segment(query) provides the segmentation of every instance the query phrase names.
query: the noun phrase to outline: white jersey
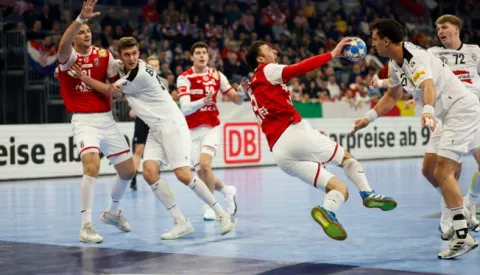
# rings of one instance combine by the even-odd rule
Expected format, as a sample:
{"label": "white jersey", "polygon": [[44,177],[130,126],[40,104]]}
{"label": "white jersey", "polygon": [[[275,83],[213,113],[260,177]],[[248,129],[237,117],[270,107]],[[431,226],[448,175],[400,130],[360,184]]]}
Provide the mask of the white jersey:
{"label": "white jersey", "polygon": [[445,115],[453,103],[462,98],[471,94],[471,93],[453,73],[441,60],[417,45],[407,42],[403,42],[403,51],[404,59],[401,67],[392,59],[389,63],[389,87],[394,87],[402,85],[405,90],[414,97],[416,101],[423,105],[424,103],[423,96],[423,92],[420,86],[422,82],[432,78],[436,92],[435,117],[442,119]]}
{"label": "white jersey", "polygon": [[135,112],[151,129],[156,130],[160,128],[162,122],[179,119],[184,121],[184,117],[179,108],[173,100],[168,91],[163,84],[160,78],[153,68],[140,59],[137,67],[125,74],[122,69],[119,70],[120,78],[115,84],[119,86],[123,86],[123,91],[130,106]]}
{"label": "white jersey", "polygon": [[449,67],[468,89],[480,97],[480,78],[479,74],[480,70],[480,48],[478,45],[468,44],[463,44],[457,49],[448,49],[442,46],[436,46],[428,49],[429,52],[441,59],[442,62]]}

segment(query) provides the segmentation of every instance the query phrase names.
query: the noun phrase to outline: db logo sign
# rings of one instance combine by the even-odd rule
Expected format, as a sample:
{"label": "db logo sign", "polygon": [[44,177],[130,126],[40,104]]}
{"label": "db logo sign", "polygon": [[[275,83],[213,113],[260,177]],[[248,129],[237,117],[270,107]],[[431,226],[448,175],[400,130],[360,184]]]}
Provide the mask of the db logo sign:
{"label": "db logo sign", "polygon": [[224,160],[226,164],[235,164],[258,163],[261,159],[260,125],[255,122],[243,122],[238,123],[226,123],[224,126]]}

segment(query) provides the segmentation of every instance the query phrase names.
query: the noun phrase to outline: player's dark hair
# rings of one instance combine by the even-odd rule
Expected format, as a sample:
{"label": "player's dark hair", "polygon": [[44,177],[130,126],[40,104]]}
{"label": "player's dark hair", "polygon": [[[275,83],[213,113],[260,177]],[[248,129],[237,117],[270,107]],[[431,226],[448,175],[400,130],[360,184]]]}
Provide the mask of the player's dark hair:
{"label": "player's dark hair", "polygon": [[386,37],[396,44],[402,42],[404,37],[404,30],[403,26],[399,23],[393,20],[389,19],[377,19],[371,24],[371,28],[373,32],[373,30],[377,30],[377,35],[382,39]]}
{"label": "player's dark hair", "polygon": [[259,66],[258,65],[257,57],[261,56],[261,52],[260,47],[267,44],[265,41],[261,40],[257,40],[250,45],[247,51],[246,56],[245,58],[248,65],[251,69],[255,69]]}
{"label": "player's dark hair", "polygon": [[190,53],[192,55],[193,55],[196,49],[199,48],[203,48],[207,49],[208,52],[208,45],[206,43],[199,41],[200,42],[196,42],[191,46]]}
{"label": "player's dark hair", "polygon": [[139,44],[135,38],[131,37],[122,37],[119,41],[117,48],[119,54],[121,54],[122,50],[130,48],[135,46],[139,47]]}

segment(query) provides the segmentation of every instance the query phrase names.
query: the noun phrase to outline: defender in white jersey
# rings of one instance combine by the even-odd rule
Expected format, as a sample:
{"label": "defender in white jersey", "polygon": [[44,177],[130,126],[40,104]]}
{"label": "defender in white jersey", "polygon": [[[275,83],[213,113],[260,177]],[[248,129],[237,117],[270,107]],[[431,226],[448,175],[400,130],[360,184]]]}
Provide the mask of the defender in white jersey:
{"label": "defender in white jersey", "polygon": [[[157,197],[164,205],[174,219],[175,226],[168,232],[161,235],[162,239],[175,239],[194,232],[194,228],[181,212],[166,182],[160,178],[160,170],[161,166],[170,164],[178,180],[188,186],[206,203],[214,210],[221,224],[221,235],[225,234],[233,230],[237,223],[236,219],[227,213],[214,198],[203,181],[193,175],[190,169],[190,136],[186,121],[182,113],[167,91],[158,75],[151,66],[139,59],[139,53],[138,42],[132,37],[123,37],[119,42],[118,49],[123,66],[119,70],[120,78],[114,85],[121,88],[122,93],[113,94],[118,97],[125,95],[130,106],[135,112],[150,128],[145,147],[143,167],[143,176]],[[80,68],[75,67],[76,74],[80,75],[80,79],[96,90],[108,91],[110,87],[81,73]]]}
{"label": "defender in white jersey", "polygon": [[454,258],[476,248],[478,244],[468,231],[461,191],[454,176],[454,172],[462,156],[466,154],[473,141],[480,119],[480,104],[476,96],[470,92],[441,60],[432,55],[422,48],[411,43],[403,41],[403,27],[398,23],[389,19],[378,19],[372,25],[372,46],[378,51],[379,55],[391,58],[389,66],[389,88],[378,104],[363,117],[355,121],[354,128],[350,134],[353,134],[389,111],[402,96],[402,87],[414,97],[416,101],[424,106],[421,121],[422,125],[433,131],[436,125],[436,119],[442,120],[443,124],[441,138],[435,151],[438,157],[435,168],[434,176],[448,207],[450,208],[455,233],[447,249],[438,254],[439,259]]}
{"label": "defender in white jersey", "polygon": [[[462,21],[457,17],[453,15],[443,15],[436,20],[437,32],[439,38],[443,46],[437,46],[428,49],[428,52],[441,59],[444,64],[448,66],[459,79],[471,92],[480,97],[480,46],[471,44],[463,44],[460,38],[460,31],[462,27]],[[480,230],[480,223],[476,217],[476,204],[480,191],[480,173],[478,169],[473,175],[468,193],[464,198],[465,205],[470,215],[470,219],[468,219],[468,224],[471,229],[476,231]],[[430,182],[434,182],[434,164],[436,161],[435,149],[440,141],[441,137],[441,125],[439,124],[437,129],[432,135],[428,144],[424,159],[423,173]],[[442,239],[449,239],[453,234],[453,230],[450,215],[443,199],[441,205],[442,213],[439,228],[442,235]],[[480,128],[479,126],[474,142],[471,147],[474,157],[480,169]],[[457,169],[457,175],[460,176],[461,166],[461,162]]]}
{"label": "defender in white jersey", "polygon": [[[460,39],[460,30],[462,26],[462,22],[458,17],[451,15],[443,15],[436,20],[437,32],[439,38],[443,45],[430,48],[427,51],[439,58],[444,64],[448,66],[466,87],[473,93],[480,97],[480,77],[478,72],[480,71],[480,48],[476,45],[463,44]],[[436,151],[442,135],[442,124],[440,120],[437,123],[436,129],[431,136],[425,152],[422,172],[426,179],[435,186],[438,186],[435,180],[434,173],[437,158]],[[468,212],[467,219],[469,228],[476,231],[480,230],[480,223],[476,217],[476,202],[480,192],[480,171],[475,171],[472,180],[468,194],[463,198]],[[442,213],[440,221],[439,229],[442,239],[447,240],[453,236],[452,222],[449,209],[446,206],[444,199],[442,197],[441,204]],[[471,148],[480,170],[480,126],[479,127]],[[388,85],[388,80],[375,80],[370,84],[374,87],[378,86],[386,88]],[[461,167],[460,162],[454,175],[458,180],[460,175]],[[406,105],[410,106],[414,105],[415,100],[409,100]]]}

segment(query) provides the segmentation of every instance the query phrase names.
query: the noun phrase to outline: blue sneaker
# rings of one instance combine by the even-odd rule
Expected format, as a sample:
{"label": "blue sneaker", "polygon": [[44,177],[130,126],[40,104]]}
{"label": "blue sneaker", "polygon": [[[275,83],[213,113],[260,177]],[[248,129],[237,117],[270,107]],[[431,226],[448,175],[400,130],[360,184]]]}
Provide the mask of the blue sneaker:
{"label": "blue sneaker", "polygon": [[324,208],[320,206],[316,206],[311,210],[311,214],[313,218],[323,229],[326,235],[333,239],[341,241],[347,239],[347,232],[339,222],[336,217],[335,213]]}
{"label": "blue sneaker", "polygon": [[363,205],[368,208],[379,208],[384,211],[389,211],[395,209],[397,205],[397,202],[391,198],[386,196],[377,194],[372,189],[371,193],[370,191],[361,191],[360,193],[360,197],[361,195],[363,201]]}

